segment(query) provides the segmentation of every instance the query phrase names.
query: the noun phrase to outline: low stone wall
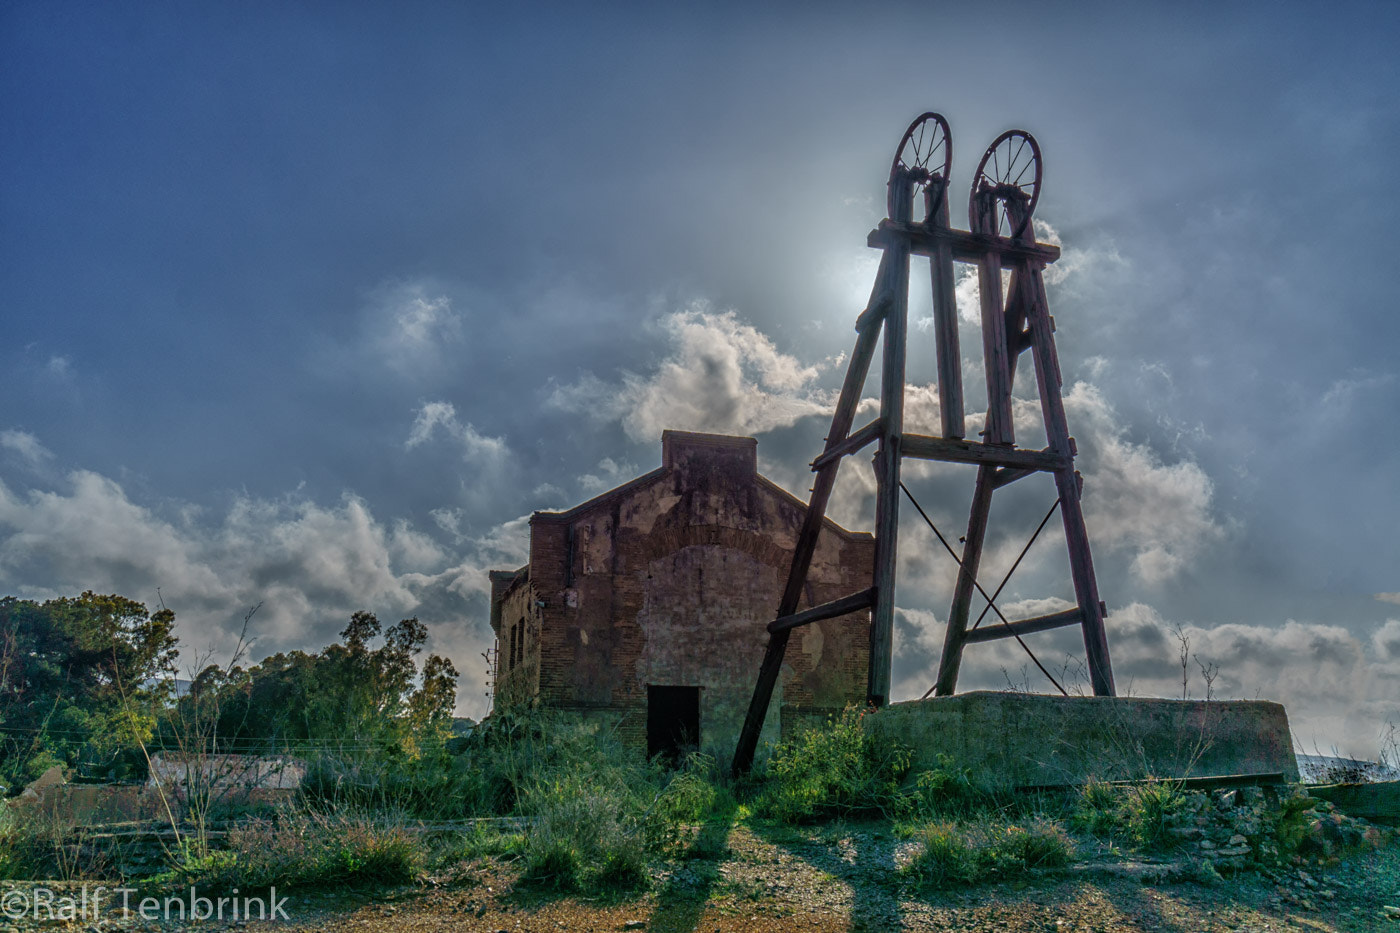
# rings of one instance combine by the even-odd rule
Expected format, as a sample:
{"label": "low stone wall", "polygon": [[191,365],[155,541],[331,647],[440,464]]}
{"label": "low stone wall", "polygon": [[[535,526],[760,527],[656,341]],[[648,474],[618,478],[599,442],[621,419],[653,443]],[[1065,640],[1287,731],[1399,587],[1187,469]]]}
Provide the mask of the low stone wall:
{"label": "low stone wall", "polygon": [[1090,778],[1112,780],[1158,777],[1198,777],[1256,773],[1281,773],[1288,782],[1299,780],[1286,713],[1281,704],[1265,701],[1185,701],[1154,698],[1067,697],[979,691],[953,696],[893,704],[862,720],[872,734],[913,746],[915,772],[937,767],[941,753],[991,787],[1079,784]]}

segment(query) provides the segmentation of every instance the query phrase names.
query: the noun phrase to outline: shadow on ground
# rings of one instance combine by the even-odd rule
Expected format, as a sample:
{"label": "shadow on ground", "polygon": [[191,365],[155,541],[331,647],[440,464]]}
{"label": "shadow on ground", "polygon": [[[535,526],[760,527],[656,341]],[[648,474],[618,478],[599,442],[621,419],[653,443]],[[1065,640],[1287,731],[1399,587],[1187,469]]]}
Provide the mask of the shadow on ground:
{"label": "shadow on ground", "polygon": [[648,923],[647,930],[662,933],[689,933],[696,930],[715,886],[720,878],[719,867],[727,857],[729,838],[735,823],[737,804],[730,801],[726,808],[704,824],[683,857],[683,865],[674,872],[666,884],[656,895],[656,907]]}

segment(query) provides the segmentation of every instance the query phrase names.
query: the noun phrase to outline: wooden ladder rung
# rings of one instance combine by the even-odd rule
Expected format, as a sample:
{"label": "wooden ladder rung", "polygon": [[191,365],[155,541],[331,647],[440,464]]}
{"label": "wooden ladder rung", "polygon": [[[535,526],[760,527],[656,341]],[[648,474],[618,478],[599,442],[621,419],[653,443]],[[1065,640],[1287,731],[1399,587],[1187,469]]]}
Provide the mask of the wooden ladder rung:
{"label": "wooden ladder rung", "polygon": [[766,627],[771,634],[788,630],[815,622],[840,616],[873,606],[877,589],[873,587],[868,589],[809,609],[798,613],[778,618]]}

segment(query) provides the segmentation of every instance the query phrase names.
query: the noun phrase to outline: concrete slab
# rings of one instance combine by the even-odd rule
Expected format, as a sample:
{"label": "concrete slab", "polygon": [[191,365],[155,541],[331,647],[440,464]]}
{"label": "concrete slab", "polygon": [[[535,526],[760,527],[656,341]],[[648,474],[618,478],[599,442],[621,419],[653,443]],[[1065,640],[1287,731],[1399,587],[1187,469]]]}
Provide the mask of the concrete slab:
{"label": "concrete slab", "polygon": [[1281,704],[1265,701],[1187,701],[1152,698],[1069,697],[978,691],[953,696],[893,704],[863,718],[869,733],[913,746],[915,772],[937,767],[939,753],[949,755],[957,766],[972,770],[974,780],[995,787],[1081,783],[1089,779],[1126,780],[1148,777],[1201,777],[1251,773],[1282,773],[1287,781],[1299,780],[1286,713]]}

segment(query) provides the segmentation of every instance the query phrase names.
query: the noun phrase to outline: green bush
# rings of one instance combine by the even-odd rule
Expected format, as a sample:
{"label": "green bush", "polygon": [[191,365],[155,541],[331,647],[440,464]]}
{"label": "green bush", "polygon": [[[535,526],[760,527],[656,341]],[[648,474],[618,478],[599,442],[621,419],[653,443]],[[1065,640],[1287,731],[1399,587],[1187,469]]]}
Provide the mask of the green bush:
{"label": "green bush", "polygon": [[755,812],[784,822],[799,823],[830,815],[861,813],[892,813],[901,807],[900,783],[908,772],[912,755],[906,747],[877,741],[865,733],[861,721],[866,711],[850,707],[823,728],[812,729],[776,746],[760,776]]}
{"label": "green bush", "polygon": [[1321,802],[1305,793],[1299,792],[1280,801],[1272,833],[1279,853],[1285,857],[1297,853],[1309,837],[1310,824],[1315,815],[1311,809]]}
{"label": "green bush", "polygon": [[646,819],[647,842],[650,849],[667,856],[681,856],[689,858],[715,858],[727,848],[727,833],[707,823],[732,815],[738,805],[728,786],[714,779],[714,761],[706,755],[691,755],[683,766],[672,774],[647,810]]}
{"label": "green bush", "polygon": [[498,827],[478,822],[462,832],[441,834],[435,837],[430,861],[433,866],[441,866],[463,861],[504,856],[519,852],[523,847],[524,833],[515,831],[504,831]]}
{"label": "green bush", "polygon": [[918,773],[915,778],[911,800],[914,811],[920,817],[929,818],[951,813],[965,813],[988,801],[990,796],[972,782],[970,769],[957,767],[950,755],[938,753],[936,768]]}
{"label": "green bush", "polygon": [[683,766],[672,775],[659,795],[653,809],[658,819],[677,824],[702,822],[723,805],[727,792],[710,777],[713,769],[713,760],[704,755],[692,755]]}
{"label": "green bush", "polygon": [[46,848],[37,834],[21,824],[5,811],[0,803],[0,881],[35,879],[37,870],[46,861],[45,852]]}

